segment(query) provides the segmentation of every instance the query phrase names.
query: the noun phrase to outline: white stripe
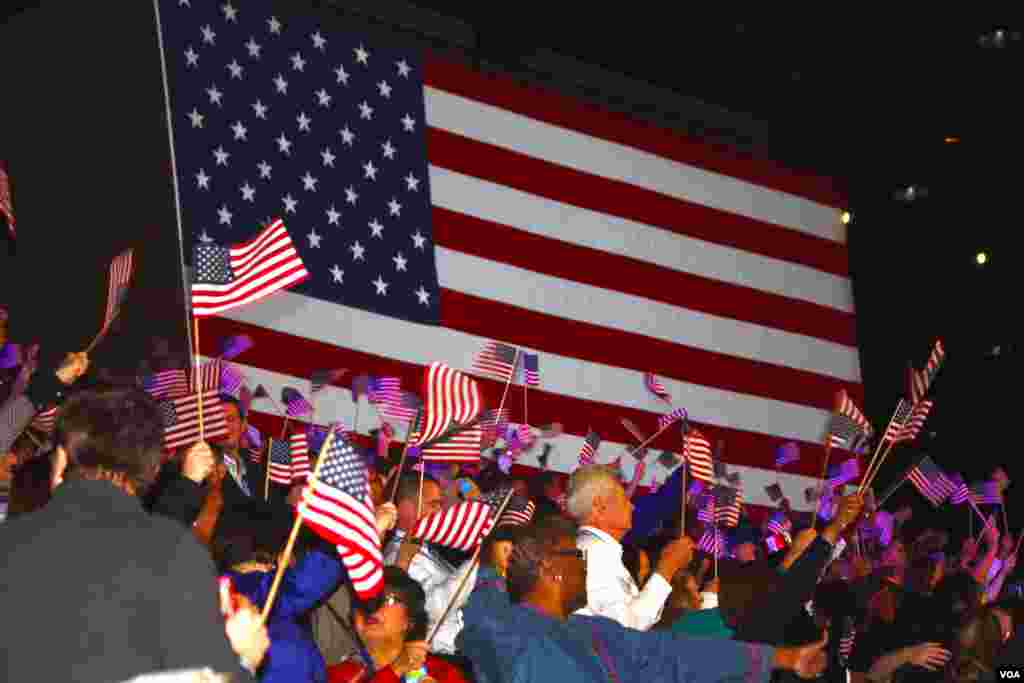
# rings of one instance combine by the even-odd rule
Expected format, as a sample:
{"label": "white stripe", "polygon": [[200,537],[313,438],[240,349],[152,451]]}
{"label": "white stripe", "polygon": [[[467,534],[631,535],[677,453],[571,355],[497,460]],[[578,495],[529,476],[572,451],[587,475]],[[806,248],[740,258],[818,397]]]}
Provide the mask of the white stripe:
{"label": "white stripe", "polygon": [[444,248],[438,247],[436,251],[439,279],[443,287],[570,320],[584,322],[623,332],[632,332],[672,343],[821,374],[852,382],[860,382],[859,356],[856,348],[817,338],[696,311],[610,290],[552,277]]}
{"label": "white stripe", "polygon": [[[818,484],[819,480],[809,477],[730,463],[730,469],[739,472],[743,479],[745,500],[751,504],[775,507],[763,488],[777,481],[796,510],[812,509],[814,505],[804,502],[804,489]],[[353,425],[355,407],[347,390],[327,385],[321,394],[322,400],[318,402],[317,421],[322,422],[341,420],[347,425]],[[583,436],[564,434],[549,441],[554,446],[550,452],[548,468],[569,473],[577,467],[577,456],[585,440]],[[283,386],[296,380],[292,377],[254,367],[246,366],[246,372],[256,384],[263,384],[273,396]],[[630,444],[603,440],[596,461],[604,463],[614,460],[621,452],[630,449]],[[380,426],[380,421],[375,411],[365,405],[360,408],[360,433],[366,434]],[[648,486],[655,478],[663,483],[671,473],[652,459],[642,483]],[[276,415],[269,402],[258,401],[253,404],[253,411],[270,415]],[[543,452],[539,445],[534,452],[523,457],[520,462],[537,467],[536,454]],[[631,458],[623,458],[623,476],[631,481],[633,467]],[[398,437],[404,438],[405,425],[397,425]]]}
{"label": "white stripe", "polygon": [[658,227],[563,203],[435,166],[430,166],[431,201],[434,205],[460,213],[509,226],[532,234],[650,263],[676,271],[805,301],[852,313],[854,308],[851,280],[809,267],[678,234]]}
{"label": "white stripe", "polygon": [[[260,305],[233,309],[226,317],[290,334],[300,329],[304,337],[329,344],[414,364],[422,364],[429,359],[443,359],[453,367],[467,367],[485,339],[440,327],[411,324],[403,321],[286,292],[270,298]],[[677,405],[687,408],[692,419],[698,422],[814,443],[820,442],[829,413],[812,407],[666,379],[666,384]],[[643,373],[552,354],[544,354],[544,390],[571,398],[591,400],[650,412],[654,422],[663,405],[650,395],[643,383]],[[355,415],[348,392],[343,392],[348,408],[341,408],[343,393],[336,387],[327,387],[318,401],[318,415]],[[268,373],[237,364],[251,374],[252,386],[263,383],[271,395],[277,395],[286,382],[296,382],[293,377]]]}
{"label": "white stripe", "polygon": [[472,139],[584,172],[627,183],[682,200],[745,216],[837,242],[845,242],[846,232],[837,209],[807,199],[697,167],[663,158],[654,154],[554,125],[456,95],[428,86],[425,90],[426,118],[428,125]]}

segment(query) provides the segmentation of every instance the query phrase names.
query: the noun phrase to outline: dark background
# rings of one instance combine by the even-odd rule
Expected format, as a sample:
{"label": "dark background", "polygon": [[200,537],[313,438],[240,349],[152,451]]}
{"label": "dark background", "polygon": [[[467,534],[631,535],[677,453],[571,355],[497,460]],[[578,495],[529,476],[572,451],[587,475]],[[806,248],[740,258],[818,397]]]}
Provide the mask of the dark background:
{"label": "dark background", "polygon": [[[937,405],[916,447],[896,450],[878,479],[883,487],[925,451],[946,468],[980,480],[998,463],[1017,476],[1015,414],[1021,364],[1015,325],[1017,288],[1011,274],[1019,175],[1021,106],[1014,93],[1022,51],[1019,29],[994,17],[869,14],[720,15],[668,13],[657,4],[633,3],[631,12],[570,4],[554,15],[549,3],[518,3],[501,8],[427,1],[411,4],[379,1],[369,10],[356,3],[308,2],[348,28],[456,55],[479,66],[503,71],[750,154],[834,177],[850,198],[850,244],[867,415],[881,428],[902,391],[907,361],[922,366],[936,336],[944,340],[949,357],[934,387]],[[9,165],[19,226],[17,246],[0,260],[1,298],[11,308],[13,339],[44,339],[54,351],[84,347],[100,325],[105,299],[103,268],[127,245],[136,248],[137,278],[120,327],[93,354],[96,366],[132,370],[154,334],[169,337],[181,349],[185,343],[185,319],[159,63],[150,3],[8,3],[0,11],[0,64],[5,64],[0,121],[0,155]],[[907,487],[887,507],[912,503],[918,523],[964,526],[964,508],[932,511]],[[982,45],[981,37],[1005,28],[1002,47]],[[928,194],[908,203],[898,195],[912,184]],[[982,268],[973,259],[983,249],[990,259]],[[1011,488],[1008,512],[1017,517]],[[305,3],[289,3],[284,15]]]}

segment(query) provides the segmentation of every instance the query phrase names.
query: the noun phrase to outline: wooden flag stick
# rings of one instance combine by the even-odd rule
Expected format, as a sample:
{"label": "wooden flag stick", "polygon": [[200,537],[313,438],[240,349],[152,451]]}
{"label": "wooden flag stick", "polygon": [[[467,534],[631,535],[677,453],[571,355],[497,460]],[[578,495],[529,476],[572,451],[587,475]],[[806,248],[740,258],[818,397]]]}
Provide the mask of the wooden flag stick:
{"label": "wooden flag stick", "polygon": [[685,530],[687,503],[687,462],[684,460],[681,465],[683,469],[681,477],[681,509],[680,532],[680,538],[685,537]]}
{"label": "wooden flag stick", "polygon": [[825,456],[823,460],[822,473],[818,489],[818,494],[815,511],[811,521],[812,528],[817,521],[820,510],[826,482],[827,470],[832,448],[829,444],[828,438],[826,435]]}
{"label": "wooden flag stick", "polygon": [[[303,521],[301,511],[297,510],[294,523],[282,556],[279,560],[277,570],[261,614],[261,625],[265,625],[271,610],[285,570],[289,564],[296,540]],[[321,447],[312,475],[307,479],[302,498],[311,488],[318,475],[324,461],[324,456],[330,444],[335,437],[335,429],[330,429]]]}
{"label": "wooden flag stick", "polygon": [[204,441],[203,389],[201,384],[200,369],[199,323],[199,317],[193,317],[194,329],[195,347],[194,364],[195,368],[194,375],[194,380],[197,392],[198,408],[199,434],[199,441]]}
{"label": "wooden flag stick", "polygon": [[642,450],[645,446],[651,442],[658,436],[665,431],[681,418],[676,418],[662,427],[651,436],[642,442],[634,449],[628,452],[627,454],[634,458],[636,453]]}
{"label": "wooden flag stick", "polygon": [[425,478],[425,464],[421,455],[420,462],[420,470],[419,487],[417,505],[417,520],[419,520],[422,515],[422,501]]}
{"label": "wooden flag stick", "polygon": [[103,325],[97,334],[83,352],[87,354],[91,352],[98,343],[102,340],[112,324],[121,311],[119,309],[115,311],[110,320]]}
{"label": "wooden flag stick", "polygon": [[1005,501],[1005,497],[1001,493],[1002,502],[1000,503],[1000,507],[1004,524],[1004,532],[1009,534],[1009,530],[1007,516]]}
{"label": "wooden flag stick", "polygon": [[[481,549],[486,539],[486,535],[477,545],[465,573],[462,577],[458,586],[441,617],[435,624],[427,639],[428,647],[433,640],[441,626],[445,621],[454,607],[458,602],[469,578],[472,574],[480,560]],[[495,522],[488,534],[493,533],[502,514],[514,494],[514,489],[510,489],[499,508],[494,517]]]}
{"label": "wooden flag stick", "polygon": [[890,441],[878,460],[874,469],[870,474],[870,478],[867,479],[863,489],[866,490],[871,487],[875,478],[876,478],[885,459],[894,447],[895,443],[894,441]]}
{"label": "wooden flag stick", "polygon": [[528,383],[526,382],[524,376],[524,419],[523,417],[524,424],[529,425],[528,414],[528,405],[527,401],[528,389]]}
{"label": "wooden flag stick", "polygon": [[861,484],[858,488],[858,495],[862,495],[865,488],[865,483],[867,480],[867,476],[873,468],[877,457],[883,446],[887,441],[886,436],[904,400],[900,399],[895,410],[886,427],[878,444],[863,478]]}
{"label": "wooden flag stick", "polygon": [[268,437],[266,445],[266,451],[264,455],[265,477],[265,501],[269,501],[270,471],[270,457],[272,450],[273,438]]}
{"label": "wooden flag stick", "polygon": [[506,381],[501,401],[498,410],[497,415],[500,415],[502,409],[509,391],[512,380],[516,372],[521,351],[517,346],[514,356],[513,363],[513,367],[509,376]]}
{"label": "wooden flag stick", "polygon": [[419,422],[423,409],[419,408],[415,417],[411,420],[407,429],[406,437],[397,472],[394,476],[394,483],[390,498],[390,502],[394,503],[396,497],[402,470],[406,459],[408,450],[410,445],[411,437],[414,428]]}

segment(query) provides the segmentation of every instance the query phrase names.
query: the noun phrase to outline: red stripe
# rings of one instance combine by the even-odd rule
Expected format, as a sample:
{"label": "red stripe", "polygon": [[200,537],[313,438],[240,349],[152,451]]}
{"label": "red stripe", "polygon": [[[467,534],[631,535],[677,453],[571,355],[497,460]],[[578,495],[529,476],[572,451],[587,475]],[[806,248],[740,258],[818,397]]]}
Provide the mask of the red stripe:
{"label": "red stripe", "polygon": [[427,85],[558,126],[564,127],[649,152],[658,156],[696,166],[803,197],[830,206],[842,208],[848,204],[845,195],[835,179],[786,168],[772,160],[758,159],[731,149],[690,138],[677,131],[672,131],[619,114],[602,110],[595,106],[534,86],[525,86],[508,76],[477,71],[430,54],[424,65],[424,77]]}
{"label": "red stripe", "polygon": [[428,133],[428,150],[431,163],[469,175],[569,204],[655,226],[679,234],[806,266],[845,277],[849,276],[848,251],[843,244],[737,214],[688,202],[633,185],[553,164],[437,129],[429,128]]}
{"label": "red stripe", "polygon": [[442,293],[441,321],[445,327],[484,337],[494,333],[494,320],[501,320],[501,336],[509,342],[591,362],[643,372],[645,368],[658,367],[662,375],[696,384],[830,410],[837,390],[846,388],[851,395],[861,396],[863,386],[810,372],[690,347],[633,333],[565,319],[446,289]]}
{"label": "red stripe", "polygon": [[[415,386],[424,375],[424,367],[364,353],[213,316],[203,327],[210,332],[201,338],[203,353],[214,352],[218,339],[228,335],[244,333],[252,336],[257,344],[246,355],[246,363],[299,377],[307,376],[310,369],[334,363],[348,367],[357,367],[401,377],[405,386]],[[602,425],[606,438],[620,440],[625,436],[618,431],[619,419],[627,418],[639,425],[656,423],[659,414],[551,393],[538,389],[530,391],[530,418],[535,424],[563,423],[566,432],[582,436],[587,434],[589,425]],[[730,453],[743,455],[743,459],[730,459],[729,462],[773,470],[776,449],[792,439],[721,427],[700,425],[701,432],[712,442],[723,438],[728,444]],[[802,452],[808,454],[790,470],[794,473],[820,477],[820,465],[823,449],[820,443],[798,442]],[[488,379],[478,379],[484,403],[498,405],[505,384]],[[677,431],[668,430],[652,442],[651,449],[682,451],[681,437]],[[272,411],[271,403],[255,403],[256,410]]]}
{"label": "red stripe", "polygon": [[[439,246],[546,275],[641,297],[679,307],[775,328],[856,347],[856,326],[853,314],[812,303],[666,268],[635,259],[548,238],[497,223],[435,207],[433,211],[433,236]],[[494,249],[495,244],[509,245],[504,249]]]}

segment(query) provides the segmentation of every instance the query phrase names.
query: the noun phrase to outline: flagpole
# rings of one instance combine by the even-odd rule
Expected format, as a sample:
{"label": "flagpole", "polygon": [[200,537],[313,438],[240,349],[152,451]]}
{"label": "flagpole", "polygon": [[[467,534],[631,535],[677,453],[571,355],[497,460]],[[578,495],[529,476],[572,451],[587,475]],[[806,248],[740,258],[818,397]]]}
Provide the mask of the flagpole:
{"label": "flagpole", "polygon": [[194,328],[195,350],[194,358],[195,372],[194,377],[196,386],[198,403],[199,437],[199,441],[204,441],[204,429],[203,398],[204,388],[201,381],[200,372],[199,355],[200,351],[199,346],[199,317],[193,316]]}
{"label": "flagpole", "polygon": [[[265,625],[278,591],[285,570],[289,564],[296,540],[303,521],[301,511],[297,510],[294,523],[282,556],[278,562],[277,571],[261,614],[261,625]],[[335,431],[331,428],[322,445],[311,477],[307,479],[303,494],[303,500],[306,493],[312,488],[312,484],[317,478],[322,465],[327,448],[335,437]]]}
{"label": "flagpole", "polygon": [[889,421],[880,441],[873,455],[868,467],[865,471],[865,475],[858,489],[858,495],[863,494],[867,477],[874,467],[875,461],[883,446],[887,441],[886,437],[893,422],[904,400],[900,399],[892,416]]}
{"label": "flagpole", "polygon": [[270,456],[272,452],[272,447],[273,441],[272,437],[268,437],[266,447],[266,452],[264,456],[265,476],[265,501],[269,502],[270,470]]}
{"label": "flagpole", "polygon": [[406,435],[405,442],[402,452],[400,461],[397,472],[394,476],[394,483],[392,492],[390,498],[390,502],[394,503],[396,497],[402,470],[406,459],[411,439],[410,438],[415,425],[419,423],[420,417],[423,411],[422,407],[417,410],[417,414],[409,424]]}
{"label": "flagpole", "polygon": [[356,403],[354,420],[353,431],[354,433],[358,433],[358,426],[360,407],[360,402],[357,398]]}
{"label": "flagpole", "polygon": [[525,369],[524,371],[524,423],[529,427],[528,412],[528,404],[527,400],[528,390],[528,383],[525,377]]}
{"label": "flagpole", "polygon": [[825,442],[825,457],[823,461],[822,473],[818,489],[818,497],[814,514],[811,523],[813,527],[817,520],[826,483],[825,480],[832,447],[830,443],[829,435],[826,435]]}
{"label": "flagpole", "polygon": [[497,415],[500,415],[502,409],[510,388],[511,383],[517,368],[521,350],[517,346],[514,356],[512,369],[506,381],[501,402],[500,402]]}
{"label": "flagpole", "polygon": [[651,436],[645,440],[638,446],[626,454],[633,456],[663,432],[673,425],[677,421],[682,418],[677,417],[663,426]]}
{"label": "flagpole", "polygon": [[687,488],[686,473],[687,463],[685,457],[681,465],[683,469],[681,477],[681,510],[680,533],[680,538],[685,537],[685,521],[687,505]]}
{"label": "flagpole", "polygon": [[[480,559],[481,550],[486,537],[483,537],[477,545],[468,567],[452,597],[449,601],[440,619],[436,622],[427,639],[428,647],[433,640],[441,626],[445,621],[459,599],[468,581]],[[514,494],[514,489],[510,489],[494,517],[495,522],[487,536],[493,533],[502,514]]]}
{"label": "flagpole", "polygon": [[874,480],[877,476],[884,461],[895,445],[896,441],[890,441],[886,449],[882,453],[874,469],[870,474],[870,478],[864,485],[864,489],[870,488]]}
{"label": "flagpole", "polygon": [[153,0],[153,4],[156,23],[163,89],[168,140],[170,155],[172,181],[178,238],[182,280],[184,313],[186,337],[190,355],[194,355],[193,348],[198,349],[198,340],[193,347],[189,324],[190,304],[189,279],[187,275],[184,250],[185,248],[179,183],[178,179],[174,135],[174,121],[171,108],[170,91],[159,0]]}

